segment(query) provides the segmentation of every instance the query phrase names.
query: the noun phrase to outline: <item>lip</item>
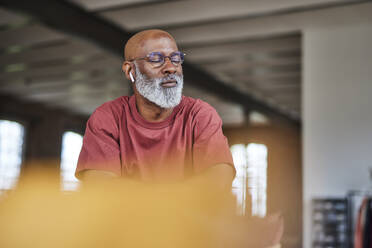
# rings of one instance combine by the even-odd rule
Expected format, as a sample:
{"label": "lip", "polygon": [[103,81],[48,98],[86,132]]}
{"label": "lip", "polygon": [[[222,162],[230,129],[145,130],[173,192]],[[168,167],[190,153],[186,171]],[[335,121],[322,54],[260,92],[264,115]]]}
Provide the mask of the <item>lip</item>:
{"label": "lip", "polygon": [[162,85],[160,86],[169,88],[174,87],[177,85],[177,81],[175,80],[169,80],[171,81],[167,81],[160,84]]}

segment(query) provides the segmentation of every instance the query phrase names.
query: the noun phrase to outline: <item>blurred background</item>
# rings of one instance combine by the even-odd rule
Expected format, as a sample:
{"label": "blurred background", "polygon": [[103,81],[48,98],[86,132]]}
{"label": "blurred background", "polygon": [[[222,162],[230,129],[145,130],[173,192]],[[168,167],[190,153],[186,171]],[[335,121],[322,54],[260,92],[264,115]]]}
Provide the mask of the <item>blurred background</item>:
{"label": "blurred background", "polygon": [[0,190],[3,195],[14,189],[27,166],[22,166],[25,162],[37,159],[50,159],[58,162],[54,169],[60,178],[61,190],[70,192],[78,189],[79,183],[73,175],[80,150],[86,121],[95,108],[107,101],[132,93],[130,84],[121,71],[124,45],[131,35],[144,29],[159,28],[168,31],[175,37],[180,50],[187,54],[183,65],[185,78],[184,95],[200,98],[214,106],[224,122],[224,132],[228,139],[238,174],[233,183],[233,191],[237,200],[237,214],[263,217],[276,212],[282,213],[286,225],[281,247],[353,247],[356,226],[361,203],[371,198],[372,156],[372,1],[362,0],[108,0],[36,0],[32,1],[0,0]]}

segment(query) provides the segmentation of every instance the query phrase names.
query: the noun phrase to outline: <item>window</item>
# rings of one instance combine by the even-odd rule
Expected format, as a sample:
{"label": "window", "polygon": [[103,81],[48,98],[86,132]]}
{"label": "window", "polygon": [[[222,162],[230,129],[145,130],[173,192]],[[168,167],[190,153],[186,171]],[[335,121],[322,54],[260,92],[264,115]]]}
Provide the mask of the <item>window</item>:
{"label": "window", "polygon": [[62,190],[67,191],[73,191],[78,189],[79,183],[78,179],[74,175],[77,164],[78,157],[82,146],[82,142],[83,138],[80,134],[73,132],[68,131],[64,133],[62,140],[61,164],[61,181],[62,185],[61,186]]}
{"label": "window", "polygon": [[262,144],[251,143],[246,146],[242,144],[232,145],[231,150],[237,173],[232,185],[232,190],[237,198],[237,210],[239,215],[246,215],[247,192],[249,195],[252,203],[250,207],[252,208],[251,215],[263,217],[266,215],[266,199],[267,177],[267,147]]}
{"label": "window", "polygon": [[22,155],[24,136],[24,127],[20,124],[16,122],[5,120],[0,120],[0,192],[4,190],[9,190],[13,188],[17,183],[20,172],[22,160]]}
{"label": "window", "polygon": [[233,155],[233,160],[236,170],[236,176],[234,180],[233,179],[232,188],[233,193],[237,198],[237,205],[238,209],[237,210],[239,214],[243,215],[245,214],[246,204],[246,199],[247,177],[247,160],[246,156],[245,145],[241,144],[237,144],[239,145],[234,145],[231,147],[232,157]]}

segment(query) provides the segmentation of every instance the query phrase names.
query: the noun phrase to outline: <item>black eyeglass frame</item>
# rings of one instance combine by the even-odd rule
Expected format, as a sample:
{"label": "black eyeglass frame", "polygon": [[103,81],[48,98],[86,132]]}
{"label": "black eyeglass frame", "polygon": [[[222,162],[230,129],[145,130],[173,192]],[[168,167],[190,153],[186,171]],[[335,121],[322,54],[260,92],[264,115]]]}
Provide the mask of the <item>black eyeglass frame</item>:
{"label": "black eyeglass frame", "polygon": [[[127,61],[132,62],[136,60],[145,60],[150,63],[159,63],[161,64],[155,67],[159,67],[163,65],[164,65],[166,57],[167,58],[169,58],[173,65],[177,66],[181,65],[184,61],[184,57],[186,54],[180,51],[176,51],[167,56],[164,55],[160,52],[152,52],[148,54],[144,57],[131,59]],[[151,61],[150,58],[150,57],[154,55],[158,55],[162,60],[162,62]],[[180,60],[178,61],[176,61],[172,60],[172,56],[174,56],[175,55],[179,55]]]}

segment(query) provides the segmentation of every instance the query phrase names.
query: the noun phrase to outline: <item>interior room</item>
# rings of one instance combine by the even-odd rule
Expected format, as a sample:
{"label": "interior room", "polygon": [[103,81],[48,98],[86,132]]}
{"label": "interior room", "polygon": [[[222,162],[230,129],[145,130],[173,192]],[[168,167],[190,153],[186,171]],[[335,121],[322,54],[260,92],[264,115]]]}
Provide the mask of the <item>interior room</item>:
{"label": "interior room", "polygon": [[[1,0],[0,7],[0,216],[6,216],[8,209],[1,206],[17,189],[27,171],[40,170],[50,172],[58,181],[58,191],[74,196],[83,182],[74,176],[89,118],[99,106],[120,97],[135,95],[130,78],[123,69],[125,43],[135,34],[143,30],[160,29],[172,35],[184,57],[182,65],[184,82],[182,94],[206,102],[216,110],[222,121],[222,131],[228,142],[236,172],[230,190],[235,202],[236,216],[266,220],[278,215],[282,216],[284,228],[277,247],[292,248],[317,248],[326,247],[359,248],[372,247],[372,60],[372,1],[368,0],[260,0],[105,0],[43,0],[27,1]],[[248,230],[244,234],[248,241],[255,235]]]}

